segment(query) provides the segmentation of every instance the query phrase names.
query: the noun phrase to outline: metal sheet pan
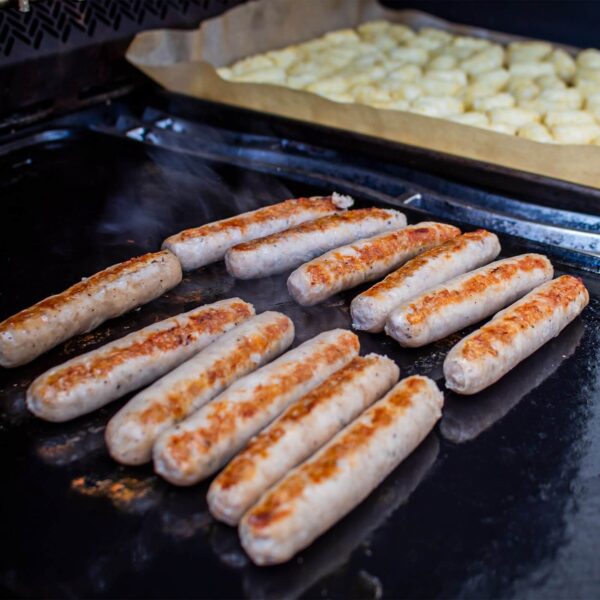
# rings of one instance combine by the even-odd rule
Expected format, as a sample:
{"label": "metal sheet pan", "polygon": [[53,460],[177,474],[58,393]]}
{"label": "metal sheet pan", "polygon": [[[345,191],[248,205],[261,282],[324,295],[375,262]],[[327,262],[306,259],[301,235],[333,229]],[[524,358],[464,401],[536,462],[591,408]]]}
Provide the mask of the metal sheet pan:
{"label": "metal sheet pan", "polygon": [[[288,314],[297,325],[297,344],[332,326],[349,327],[348,304],[358,289],[311,308],[298,307],[285,292],[285,276],[241,282],[228,277],[221,263],[187,275],[181,285],[156,301],[61,346],[24,368],[0,372],[0,435],[3,482],[1,536],[4,541],[0,585],[10,596],[179,597],[541,597],[592,596],[600,582],[598,568],[600,509],[598,498],[600,446],[600,276],[565,265],[558,254],[554,261],[558,271],[582,275],[593,297],[584,314],[543,350],[531,357],[484,397],[464,400],[447,395],[448,408],[438,429],[360,507],[288,565],[261,570],[247,563],[234,530],[212,520],[205,503],[206,483],[187,490],[174,489],[154,476],[150,468],[123,468],[110,461],[103,444],[103,426],[123,401],[65,425],[48,424],[31,417],[24,408],[24,391],[32,378],[52,365],[150,323],[202,303],[238,294],[260,309],[274,308]],[[270,167],[258,153],[253,165],[223,156],[218,160],[164,149],[113,136],[65,131],[24,141],[0,159],[0,194],[3,214],[0,259],[5,276],[0,297],[0,319],[102,267],[152,249],[170,232],[284,198],[332,191],[332,181],[283,165]],[[383,335],[361,334],[362,352],[384,352],[398,361],[404,375],[422,372],[441,382],[441,365],[446,352],[464,332],[420,350],[403,350]],[[398,200],[380,190],[338,177],[335,189],[354,195],[361,206]],[[503,235],[504,255],[545,248]],[[410,222],[421,220],[423,213],[406,207]]]}

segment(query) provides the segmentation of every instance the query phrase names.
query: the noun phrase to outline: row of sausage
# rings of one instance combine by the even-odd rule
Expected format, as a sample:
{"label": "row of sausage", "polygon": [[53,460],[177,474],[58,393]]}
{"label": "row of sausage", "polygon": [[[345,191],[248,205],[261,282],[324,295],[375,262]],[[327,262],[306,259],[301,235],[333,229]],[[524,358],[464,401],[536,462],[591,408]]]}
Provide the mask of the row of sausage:
{"label": "row of sausage", "polygon": [[[443,396],[433,381],[416,375],[398,383],[399,369],[390,359],[378,355],[358,356],[358,337],[346,330],[330,330],[292,350],[295,326],[285,314],[269,311],[256,315],[253,306],[237,297],[201,307],[145,328],[49,370],[34,381],[27,391],[27,406],[36,416],[56,422],[81,416],[146,385],[109,422],[105,437],[110,454],[121,463],[135,465],[153,460],[156,472],[176,485],[191,485],[216,473],[241,451],[212,483],[208,498],[212,514],[231,525],[239,523],[242,543],[256,564],[273,564],[289,559],[355,506],[420,443],[442,414]],[[590,298],[580,279],[567,275],[554,280],[552,264],[543,255],[529,254],[492,262],[501,251],[497,236],[483,230],[462,234],[456,226],[427,222],[409,226],[399,211],[375,208],[346,211],[353,199],[335,194],[331,197],[295,199],[183,232],[164,241],[163,250],[113,266],[0,323],[0,365],[11,367],[23,364],[65,340],[155,298],[181,281],[183,272],[224,258],[228,270],[234,277],[254,278],[291,270],[287,288],[298,303],[309,306],[365,282],[388,277],[352,300],[351,312],[355,329],[386,333],[406,347],[424,346],[508,307],[453,348],[443,363],[447,388],[470,395],[490,385],[559,332],[582,311]]]}

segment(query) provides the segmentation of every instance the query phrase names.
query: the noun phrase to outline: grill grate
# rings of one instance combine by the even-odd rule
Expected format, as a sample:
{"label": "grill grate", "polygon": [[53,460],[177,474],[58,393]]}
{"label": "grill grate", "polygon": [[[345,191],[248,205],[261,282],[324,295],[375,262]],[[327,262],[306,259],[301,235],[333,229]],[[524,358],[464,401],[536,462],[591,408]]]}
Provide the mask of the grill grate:
{"label": "grill grate", "polygon": [[23,55],[43,51],[45,47],[56,48],[56,44],[80,44],[92,40],[103,40],[112,33],[123,35],[132,34],[143,28],[163,26],[181,26],[196,24],[199,18],[219,12],[238,2],[230,0],[100,0],[91,1],[71,0],[41,0],[31,4],[29,12],[21,12],[16,7],[0,10],[0,55],[7,57],[18,55],[22,59]]}
{"label": "grill grate", "polygon": [[45,117],[74,109],[124,93],[142,80],[141,76],[130,67],[122,57],[133,36],[140,31],[155,28],[182,27],[197,27],[202,20],[221,13],[244,0],[39,0],[31,3],[29,12],[19,12],[16,1],[8,8],[0,9],[0,77],[8,84],[0,88],[0,131],[31,123]]}

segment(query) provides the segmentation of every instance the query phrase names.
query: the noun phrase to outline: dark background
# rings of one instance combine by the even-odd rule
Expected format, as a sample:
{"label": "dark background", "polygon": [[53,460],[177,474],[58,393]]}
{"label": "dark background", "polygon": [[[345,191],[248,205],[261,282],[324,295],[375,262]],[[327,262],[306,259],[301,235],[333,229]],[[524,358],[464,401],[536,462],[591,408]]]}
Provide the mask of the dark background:
{"label": "dark background", "polygon": [[418,1],[385,0],[382,4],[391,8],[415,8],[455,22],[531,37],[554,41],[581,47],[600,47],[600,1],[562,0],[547,1],[533,0],[440,0]]}

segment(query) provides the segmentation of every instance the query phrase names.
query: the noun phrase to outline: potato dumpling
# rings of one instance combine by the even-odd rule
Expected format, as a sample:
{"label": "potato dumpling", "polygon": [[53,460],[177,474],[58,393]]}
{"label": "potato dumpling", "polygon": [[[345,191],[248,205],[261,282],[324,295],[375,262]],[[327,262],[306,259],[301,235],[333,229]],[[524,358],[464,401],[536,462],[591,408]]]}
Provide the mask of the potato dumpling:
{"label": "potato dumpling", "polygon": [[446,45],[443,41],[429,37],[418,35],[406,43],[406,47],[412,47],[421,48],[427,50],[428,52],[437,50]]}
{"label": "potato dumpling", "polygon": [[408,82],[383,82],[382,86],[388,89],[393,98],[405,100],[409,102],[412,102],[423,95],[423,90],[419,85]]}
{"label": "potato dumpling", "polygon": [[552,64],[553,64],[556,74],[566,82],[570,82],[575,74],[576,70],[576,64],[574,59],[565,51],[557,47],[546,60]]}
{"label": "potato dumpling", "polygon": [[485,112],[498,108],[509,108],[515,106],[515,100],[509,93],[499,93],[496,94],[473,99],[472,104],[473,107],[476,111]]}
{"label": "potato dumpling", "polygon": [[553,75],[543,75],[535,80],[536,84],[542,89],[565,89],[567,86],[563,80]]}
{"label": "potato dumpling", "polygon": [[406,26],[398,24],[392,24],[385,32],[392,37],[399,43],[403,43],[413,39],[416,35],[414,31]]}
{"label": "potato dumpling", "polygon": [[600,69],[600,50],[594,49],[587,49],[582,51],[577,55],[576,60],[577,66],[581,68]]}
{"label": "potato dumpling", "polygon": [[540,88],[533,80],[525,78],[511,78],[507,85],[507,92],[511,94],[517,101],[520,104],[525,101],[529,101],[535,99],[539,94],[541,90]]}
{"label": "potato dumpling", "polygon": [[360,84],[353,87],[350,91],[354,98],[359,102],[368,104],[378,102],[390,102],[392,99],[390,92],[384,89],[382,89],[372,84]]}
{"label": "potato dumpling", "polygon": [[428,70],[451,70],[455,68],[457,64],[457,60],[455,57],[446,55],[440,55],[433,57],[427,66]]}
{"label": "potato dumpling", "polygon": [[324,40],[333,44],[339,44],[358,43],[361,39],[357,32],[351,28],[347,28],[326,33],[323,37]]}
{"label": "potato dumpling", "polygon": [[580,110],[566,110],[562,111],[550,111],[545,115],[544,120],[545,123],[549,128],[557,125],[580,124],[584,124],[595,123],[595,119],[593,115],[588,112]]}
{"label": "potato dumpling", "polygon": [[243,73],[255,71],[259,69],[269,68],[274,66],[272,59],[265,55],[254,55],[239,61],[230,67],[232,74],[236,76]]}
{"label": "potato dumpling", "polygon": [[335,93],[324,92],[319,94],[320,95],[328,99],[336,102],[345,103],[351,104],[356,102],[354,97],[351,93],[347,92]]}
{"label": "potato dumpling", "polygon": [[390,50],[389,53],[390,58],[412,64],[423,66],[429,61],[429,54],[427,50],[423,48],[414,46],[400,46]]}
{"label": "potato dumpling", "polygon": [[422,75],[422,71],[420,67],[416,65],[412,64],[407,64],[388,72],[387,77],[393,80],[407,82],[412,82],[418,80]]}
{"label": "potato dumpling", "polygon": [[439,55],[450,56],[456,59],[459,63],[467,59],[475,54],[478,50],[478,49],[466,46],[462,47],[451,44],[442,48],[437,51],[432,53],[432,55],[439,56]]}
{"label": "potato dumpling", "polygon": [[435,70],[427,71],[423,79],[425,79],[457,83],[460,86],[465,86],[467,83],[467,77],[463,70],[456,69],[451,69],[447,70]]}
{"label": "potato dumpling", "polygon": [[468,58],[462,61],[461,68],[470,75],[475,75],[489,71],[496,70],[502,67],[504,60],[504,53],[501,47],[497,46],[491,46],[477,52]]}
{"label": "potato dumpling", "polygon": [[540,120],[540,116],[537,112],[517,107],[513,107],[511,108],[497,108],[492,110],[488,113],[491,123],[501,123],[518,128],[530,122],[536,122]]}
{"label": "potato dumpling", "polygon": [[554,139],[557,143],[566,144],[588,144],[600,136],[600,126],[596,124],[570,124],[566,125],[557,125],[551,128]]}
{"label": "potato dumpling", "polygon": [[285,48],[285,49],[268,52],[265,56],[267,56],[273,63],[276,66],[286,69],[296,61],[300,58],[300,50],[296,48]]}
{"label": "potato dumpling", "polygon": [[475,82],[463,89],[457,96],[461,98],[465,102],[466,106],[472,107],[476,99],[494,96],[498,93],[495,88],[483,83]]}
{"label": "potato dumpling", "polygon": [[535,62],[540,61],[550,55],[553,49],[552,45],[546,42],[536,41],[517,41],[509,44],[507,48],[507,54],[509,65],[522,62]]}
{"label": "potato dumpling", "polygon": [[537,122],[529,122],[517,129],[517,134],[518,136],[532,141],[548,143],[552,143],[554,140],[547,128],[543,125]]}
{"label": "potato dumpling", "polygon": [[232,72],[230,68],[226,67],[222,67],[216,69],[218,75],[223,79],[228,80],[233,78],[234,77]]}
{"label": "potato dumpling", "polygon": [[310,83],[304,88],[308,91],[320,94],[339,94],[347,91],[348,85],[344,78],[338,77],[330,77]]}
{"label": "potato dumpling", "polygon": [[283,84],[286,82],[286,74],[284,70],[278,67],[272,66],[265,68],[259,69],[252,71],[239,73],[234,76],[235,80],[239,82],[260,83]]}
{"label": "potato dumpling", "polygon": [[391,23],[387,21],[381,20],[372,21],[366,22],[358,26],[356,29],[361,38],[366,39],[371,39],[376,36],[386,32],[390,29]]}
{"label": "potato dumpling", "polygon": [[586,99],[585,104],[585,108],[589,110],[590,109],[595,109],[600,108],[600,90],[594,94],[590,94]]}
{"label": "potato dumpling", "polygon": [[577,89],[582,97],[585,99],[598,93],[600,93],[600,83],[592,81],[579,81],[576,85],[575,89]]}
{"label": "potato dumpling", "polygon": [[469,36],[455,36],[452,42],[452,46],[459,48],[463,48],[475,51],[481,50],[493,44],[486,39]]}
{"label": "potato dumpling", "polygon": [[389,110],[396,110],[405,111],[409,110],[410,106],[409,102],[404,100],[400,100],[396,99],[397,100],[392,100],[385,102],[377,102],[370,104],[377,108],[381,108]]}
{"label": "potato dumpling", "polygon": [[488,126],[484,128],[497,132],[509,135],[515,135],[517,130],[516,126],[504,123],[498,123],[490,122]]}
{"label": "potato dumpling", "polygon": [[462,113],[464,108],[462,101],[453,97],[442,97],[422,96],[414,101],[411,105],[410,110],[427,116],[438,117],[445,117]]}
{"label": "potato dumpling", "polygon": [[454,36],[450,33],[442,30],[429,27],[425,27],[418,31],[419,37],[423,37],[432,39],[440,42],[445,45],[449,44],[453,40]]}
{"label": "potato dumpling", "polygon": [[499,69],[491,70],[478,74],[473,77],[473,83],[482,85],[488,87],[496,92],[501,91],[507,84],[510,78],[509,73],[506,69],[500,68]]}
{"label": "potato dumpling", "polygon": [[595,69],[588,68],[584,69],[578,69],[575,76],[575,82],[578,83],[583,81],[587,81],[600,83],[600,69]]}
{"label": "potato dumpling", "polygon": [[582,103],[582,98],[580,92],[574,88],[568,88],[566,89],[550,89],[542,90],[537,98],[538,102],[548,110],[559,109],[577,109],[581,107]]}
{"label": "potato dumpling", "polygon": [[509,72],[511,76],[516,77],[535,79],[545,75],[555,75],[554,65],[552,63],[542,62],[517,62],[519,63],[514,63],[509,66]]}
{"label": "potato dumpling", "polygon": [[461,114],[449,116],[448,119],[455,122],[467,125],[479,127],[487,127],[489,124],[489,120],[486,114],[481,112],[474,111],[470,111]]}
{"label": "potato dumpling", "polygon": [[455,96],[461,87],[460,84],[452,81],[446,81],[425,76],[420,82],[415,82],[423,91],[424,95],[441,97],[448,96]]}

